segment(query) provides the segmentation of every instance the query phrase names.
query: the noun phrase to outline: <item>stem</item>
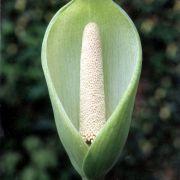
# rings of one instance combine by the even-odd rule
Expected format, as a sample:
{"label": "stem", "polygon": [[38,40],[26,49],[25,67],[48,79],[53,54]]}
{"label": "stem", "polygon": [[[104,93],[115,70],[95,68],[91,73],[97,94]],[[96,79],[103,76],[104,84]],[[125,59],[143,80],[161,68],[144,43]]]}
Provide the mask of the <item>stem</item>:
{"label": "stem", "polygon": [[[78,1],[83,1],[86,2],[84,1],[91,2],[99,2],[112,1],[112,0],[76,0]],[[75,0],[73,0],[75,1],[77,1]]]}
{"label": "stem", "polygon": [[103,177],[101,177],[93,179],[89,179],[85,177],[82,177],[82,180],[105,180],[105,176]]}

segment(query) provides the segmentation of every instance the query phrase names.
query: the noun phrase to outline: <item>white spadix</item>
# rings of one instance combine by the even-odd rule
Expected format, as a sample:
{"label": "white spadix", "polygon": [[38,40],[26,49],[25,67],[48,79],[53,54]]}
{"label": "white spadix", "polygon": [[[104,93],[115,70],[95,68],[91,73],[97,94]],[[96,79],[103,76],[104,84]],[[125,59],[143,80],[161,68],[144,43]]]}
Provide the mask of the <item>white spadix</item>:
{"label": "white spadix", "polygon": [[104,86],[103,73],[102,50],[101,43],[100,34],[97,23],[89,22],[85,27],[83,33],[81,53],[80,70],[80,133],[83,138],[88,143],[92,143],[98,133],[105,123],[105,105]]}

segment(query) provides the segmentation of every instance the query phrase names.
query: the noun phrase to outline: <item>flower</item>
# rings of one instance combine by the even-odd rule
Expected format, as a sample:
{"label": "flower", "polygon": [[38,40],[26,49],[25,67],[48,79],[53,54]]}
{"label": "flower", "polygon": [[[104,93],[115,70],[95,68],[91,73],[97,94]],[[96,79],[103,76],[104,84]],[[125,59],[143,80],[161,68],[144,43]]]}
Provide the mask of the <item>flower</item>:
{"label": "flower", "polygon": [[[124,145],[128,135],[133,107],[141,69],[142,58],[141,57],[141,45],[137,31],[133,23],[125,12],[111,0],[73,0],[57,12],[51,21],[46,31],[43,42],[42,49],[42,64],[53,108],[57,129],[62,143],[69,157],[71,162],[80,175],[85,178],[92,179],[103,176],[107,173],[117,160]],[[98,57],[100,64],[94,72],[94,77],[98,74],[98,80],[96,89],[92,88],[90,94],[92,89],[98,92],[100,105],[91,99],[88,104],[93,110],[94,105],[101,110],[99,119],[103,120],[97,131],[89,132],[83,127],[90,126],[88,129],[95,129],[89,120],[86,126],[82,125],[83,118],[80,115],[84,116],[86,114],[91,115],[84,104],[89,97],[87,92],[85,96],[82,95],[82,91],[86,92],[88,88],[82,89],[85,87],[82,79],[88,74],[81,76],[86,71],[82,69],[90,67],[93,64],[83,65],[81,63],[83,59],[89,59],[88,51],[93,51],[90,53],[91,59],[93,52]],[[90,38],[93,42],[97,41],[96,48],[85,49],[85,46],[89,47],[90,43],[87,39],[89,31],[92,36]],[[85,131],[90,135],[90,139],[83,140],[82,136]],[[90,146],[85,142],[90,141]],[[89,73],[93,74],[92,68]],[[88,28],[90,26],[94,27],[94,29]],[[83,36],[87,40],[83,41]],[[88,80],[85,78],[85,82]],[[96,115],[99,111],[96,111]]]}

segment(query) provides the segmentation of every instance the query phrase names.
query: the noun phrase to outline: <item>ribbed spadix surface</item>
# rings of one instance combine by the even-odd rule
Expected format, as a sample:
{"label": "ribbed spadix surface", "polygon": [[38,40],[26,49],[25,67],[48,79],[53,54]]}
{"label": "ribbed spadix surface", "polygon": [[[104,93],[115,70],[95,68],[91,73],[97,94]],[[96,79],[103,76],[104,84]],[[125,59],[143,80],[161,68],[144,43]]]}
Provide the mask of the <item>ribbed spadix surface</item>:
{"label": "ribbed spadix surface", "polygon": [[104,124],[105,122],[105,106],[104,87],[103,72],[102,53],[101,42],[99,30],[97,24],[91,22],[86,25],[83,33],[82,44],[81,54],[80,69],[80,132],[82,136],[86,142],[92,143],[94,139]]}

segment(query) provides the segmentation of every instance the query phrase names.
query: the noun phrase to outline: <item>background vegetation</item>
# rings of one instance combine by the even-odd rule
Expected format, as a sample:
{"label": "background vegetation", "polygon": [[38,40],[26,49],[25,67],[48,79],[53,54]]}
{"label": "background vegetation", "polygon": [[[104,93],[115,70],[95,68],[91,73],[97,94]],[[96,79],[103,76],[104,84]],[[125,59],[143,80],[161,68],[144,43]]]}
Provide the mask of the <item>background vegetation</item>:
{"label": "background vegetation", "polygon": [[[41,44],[45,30],[54,13],[68,1],[65,0],[5,0],[1,2],[2,7],[1,28],[1,74],[0,78],[1,82],[0,95],[1,104],[0,139],[0,180],[75,180],[80,178],[72,167],[68,158],[59,140],[55,125],[46,85],[41,66],[40,59]],[[117,164],[107,176],[108,180],[114,179],[131,180],[177,180],[180,174],[180,132],[180,115],[178,107],[180,107],[180,100],[179,96],[180,88],[180,56],[178,48],[178,40],[180,33],[180,0],[116,0],[126,11],[134,21],[137,27],[141,37],[143,49],[143,69],[138,92],[131,128],[128,139],[122,155]]]}

